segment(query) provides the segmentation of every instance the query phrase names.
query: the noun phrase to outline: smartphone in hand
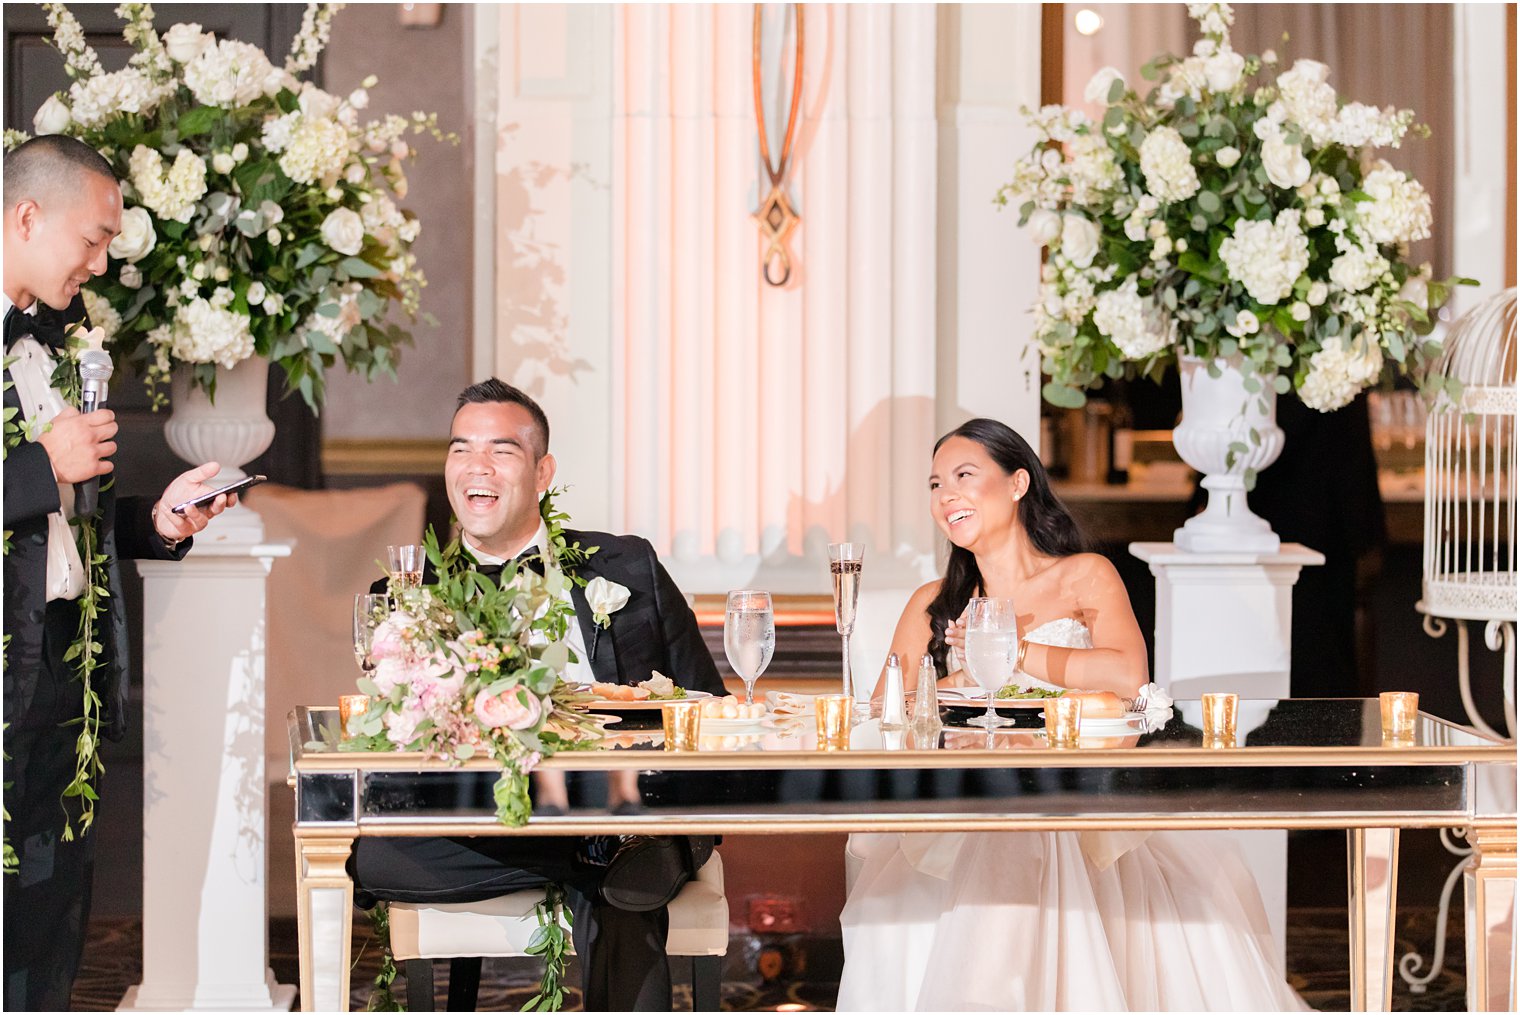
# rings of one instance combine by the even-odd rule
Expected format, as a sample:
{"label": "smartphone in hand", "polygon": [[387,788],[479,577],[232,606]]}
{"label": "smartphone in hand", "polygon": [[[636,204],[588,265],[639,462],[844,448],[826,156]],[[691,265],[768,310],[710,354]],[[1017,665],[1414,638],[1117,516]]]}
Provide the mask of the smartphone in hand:
{"label": "smartphone in hand", "polygon": [[237,494],[267,480],[267,476],[259,475],[252,475],[208,492],[197,497],[174,506],[170,510],[175,514],[183,516],[188,508],[192,507],[201,508],[210,504],[219,496]]}

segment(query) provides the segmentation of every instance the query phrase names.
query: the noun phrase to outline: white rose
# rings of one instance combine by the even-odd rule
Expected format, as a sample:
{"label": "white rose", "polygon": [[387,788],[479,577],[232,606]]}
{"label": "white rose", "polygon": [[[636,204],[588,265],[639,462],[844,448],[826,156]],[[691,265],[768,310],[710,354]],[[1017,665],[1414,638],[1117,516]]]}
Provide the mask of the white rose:
{"label": "white rose", "polygon": [[1328,297],[1329,291],[1327,283],[1320,281],[1315,281],[1310,285],[1305,298],[1307,303],[1311,306],[1319,306],[1324,304]]}
{"label": "white rose", "polygon": [[1238,312],[1234,324],[1226,326],[1226,331],[1237,338],[1241,338],[1247,335],[1256,333],[1260,327],[1260,322],[1256,315],[1249,310],[1242,310]]}
{"label": "white rose", "polygon": [[604,627],[610,625],[610,614],[618,611],[629,601],[630,595],[628,588],[599,576],[592,579],[587,585],[585,591],[587,602],[592,611],[594,620]]}
{"label": "white rose", "polygon": [[235,162],[241,163],[247,159],[249,154],[249,149],[247,143],[239,142],[231,149],[231,154]]}
{"label": "white rose", "polygon": [[34,117],[33,123],[35,133],[40,136],[62,133],[69,125],[71,118],[70,108],[55,94],[49,97],[38,110]]}
{"label": "white rose", "polygon": [[1045,209],[1035,209],[1030,215],[1026,225],[1031,240],[1039,246],[1046,246],[1060,236],[1062,231],[1061,217],[1052,211]]}
{"label": "white rose", "polygon": [[121,267],[119,274],[119,280],[123,286],[132,289],[139,289],[143,282],[141,271],[135,264],[129,263]]}
{"label": "white rose", "polygon": [[1305,224],[1312,228],[1317,228],[1323,226],[1325,222],[1325,214],[1323,209],[1318,207],[1306,209],[1304,217]]}
{"label": "white rose", "polygon": [[1106,105],[1109,93],[1115,81],[1124,82],[1124,77],[1119,70],[1111,66],[1107,66],[1096,72],[1090,80],[1084,91],[1084,100],[1090,103]]}
{"label": "white rose", "polygon": [[1308,321],[1311,315],[1311,310],[1307,303],[1300,301],[1295,301],[1290,307],[1290,314],[1295,321],[1302,322]]}
{"label": "white rose", "polygon": [[230,269],[225,265],[218,265],[213,272],[213,278],[219,282],[227,282],[230,278]]}
{"label": "white rose", "polygon": [[340,208],[330,213],[323,222],[320,231],[323,240],[329,247],[338,252],[350,256],[357,255],[362,247],[364,238],[364,227],[359,215],[350,209]]}
{"label": "white rose", "polygon": [[1099,247],[1100,234],[1096,225],[1087,219],[1076,215],[1062,215],[1061,252],[1075,265],[1080,268],[1090,267]]}
{"label": "white rose", "polygon": [[1204,71],[1210,90],[1216,93],[1230,92],[1240,80],[1244,69],[1245,61],[1244,57],[1229,49],[1224,49],[1207,58],[1204,63]]}
{"label": "white rose", "polygon": [[1216,153],[1216,160],[1219,166],[1228,169],[1237,163],[1241,155],[1240,151],[1236,148],[1232,146],[1227,146],[1220,149]]}
{"label": "white rose", "polygon": [[197,23],[183,23],[172,26],[162,37],[164,48],[171,60],[181,64],[188,63],[200,55],[213,41],[210,35],[202,32],[202,26]]}
{"label": "white rose", "polygon": [[1280,134],[1264,139],[1262,151],[1263,165],[1272,184],[1284,189],[1298,188],[1308,181],[1311,171],[1311,165],[1303,155],[1299,145],[1287,143]]}
{"label": "white rose", "polygon": [[272,316],[279,313],[283,308],[283,298],[280,294],[269,293],[261,303],[261,307],[265,314]]}
{"label": "white rose", "polygon": [[212,157],[212,168],[215,172],[223,175],[230,174],[236,165],[236,161],[230,153],[222,152],[217,152]]}
{"label": "white rose", "polygon": [[1429,294],[1428,277],[1422,274],[1411,277],[1406,281],[1398,294],[1398,298],[1412,303],[1422,311],[1427,311]]}
{"label": "white rose", "polygon": [[153,250],[156,244],[156,234],[151,216],[146,209],[134,206],[123,210],[121,217],[121,232],[109,243],[108,252],[110,256],[134,264]]}
{"label": "white rose", "polygon": [[251,306],[261,304],[265,299],[267,294],[266,289],[262,282],[254,281],[249,287],[246,293],[246,301]]}

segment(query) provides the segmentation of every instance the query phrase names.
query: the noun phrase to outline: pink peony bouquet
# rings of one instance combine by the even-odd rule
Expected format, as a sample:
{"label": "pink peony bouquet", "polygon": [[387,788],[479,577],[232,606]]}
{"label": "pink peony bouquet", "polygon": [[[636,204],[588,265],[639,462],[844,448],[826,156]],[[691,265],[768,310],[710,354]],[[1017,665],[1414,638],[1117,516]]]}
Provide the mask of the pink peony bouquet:
{"label": "pink peony bouquet", "polygon": [[543,576],[526,567],[507,571],[497,585],[470,568],[455,542],[441,552],[431,531],[426,546],[438,583],[414,588],[392,583],[393,610],[376,626],[370,650],[376,668],[357,686],[372,699],[368,710],[350,719],[350,738],[339,745],[345,750],[410,750],[458,764],[478,758],[492,758],[503,770],[495,792],[498,818],[507,825],[522,825],[529,818],[528,775],[546,754],[594,745],[602,734],[595,720],[577,707],[591,698],[560,678],[571,654],[565,637],[574,618],[568,601],[560,594],[575,578],[563,569],[560,554],[546,554]]}

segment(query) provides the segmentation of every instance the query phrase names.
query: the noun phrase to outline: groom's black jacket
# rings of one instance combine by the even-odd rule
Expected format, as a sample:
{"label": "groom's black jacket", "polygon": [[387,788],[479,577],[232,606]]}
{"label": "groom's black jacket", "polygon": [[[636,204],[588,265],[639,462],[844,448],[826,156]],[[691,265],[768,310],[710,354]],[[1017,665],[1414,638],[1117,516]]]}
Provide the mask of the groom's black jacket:
{"label": "groom's black jacket", "polygon": [[[598,532],[564,530],[568,545],[579,543],[583,549],[598,548],[573,573],[587,582],[598,576],[626,587],[630,596],[625,606],[609,615],[610,625],[602,630],[594,623],[583,584],[574,583],[571,595],[591,669],[597,681],[632,685],[648,679],[654,669],[663,673],[680,686],[721,696],[727,693],[688,602],[659,561],[651,544],[645,538]],[[371,592],[384,593],[386,584],[384,578],[372,584]],[[422,579],[426,585],[433,578],[430,561]]]}

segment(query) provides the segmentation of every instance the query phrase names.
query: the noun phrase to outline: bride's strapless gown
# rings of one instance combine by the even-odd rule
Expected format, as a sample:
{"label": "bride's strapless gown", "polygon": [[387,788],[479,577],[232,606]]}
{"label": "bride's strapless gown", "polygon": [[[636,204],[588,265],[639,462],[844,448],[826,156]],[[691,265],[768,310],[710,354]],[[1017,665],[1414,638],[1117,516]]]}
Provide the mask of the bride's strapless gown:
{"label": "bride's strapless gown", "polygon": [[[937,833],[853,835],[848,848],[864,862],[841,914],[845,959],[837,1005],[839,1011],[984,1010],[1025,1011],[1306,1010],[1275,960],[1271,934],[1257,887],[1233,843],[1219,832],[1140,833]],[[1037,628],[1026,637],[1040,644],[1091,648],[1089,631],[1076,620],[1058,620]]]}

